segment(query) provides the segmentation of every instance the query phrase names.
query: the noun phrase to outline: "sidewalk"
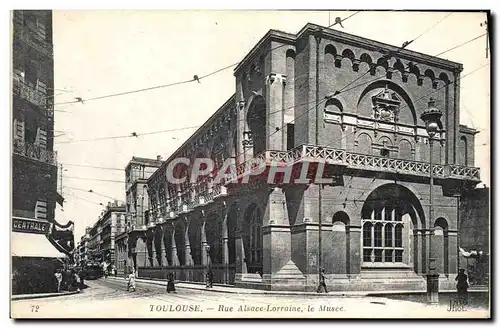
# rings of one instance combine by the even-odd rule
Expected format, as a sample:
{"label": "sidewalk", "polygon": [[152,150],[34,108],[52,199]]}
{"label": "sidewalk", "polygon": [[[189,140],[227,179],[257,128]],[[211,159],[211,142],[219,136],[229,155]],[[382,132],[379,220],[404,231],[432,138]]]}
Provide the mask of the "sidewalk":
{"label": "sidewalk", "polygon": [[[327,296],[355,297],[372,296],[396,294],[417,294],[426,293],[426,290],[404,290],[396,291],[392,290],[388,291],[334,291],[333,293],[331,290],[328,294],[324,293],[293,291],[274,291],[242,288],[240,288],[224,285],[218,285],[214,284],[212,288],[206,288],[204,283],[186,282],[177,282],[175,284],[176,288],[180,288],[224,293],[247,294],[262,295],[266,294],[285,295],[304,295]],[[167,281],[163,280],[136,278],[136,282],[140,283],[163,286],[167,287]],[[469,292],[487,292],[487,289],[480,289],[477,288],[473,289],[469,289]],[[124,281],[126,281],[125,278],[109,277],[108,278]],[[443,291],[440,293],[455,293],[455,291]]]}
{"label": "sidewalk", "polygon": [[44,298],[57,297],[62,296],[66,296],[76,294],[81,292],[79,291],[70,291],[72,292],[66,291],[68,292],[52,293],[46,293],[32,294],[12,295],[11,298],[12,301],[17,300],[33,299]]}

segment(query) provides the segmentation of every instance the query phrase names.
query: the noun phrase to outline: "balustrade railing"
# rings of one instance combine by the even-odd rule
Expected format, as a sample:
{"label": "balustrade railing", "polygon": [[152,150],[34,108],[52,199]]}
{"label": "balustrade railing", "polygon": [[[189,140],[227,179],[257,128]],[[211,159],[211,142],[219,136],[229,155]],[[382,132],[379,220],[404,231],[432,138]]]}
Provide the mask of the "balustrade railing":
{"label": "balustrade railing", "polygon": [[29,46],[48,57],[51,58],[53,57],[53,48],[52,44],[42,39],[32,32],[24,30],[17,30],[16,35],[20,40]]}
{"label": "balustrade railing", "polygon": [[57,164],[57,153],[40,147],[36,145],[17,139],[13,139],[13,153],[19,155],[41,162],[56,166]]}
{"label": "balustrade railing", "polygon": [[47,106],[47,97],[45,93],[41,92],[34,87],[27,84],[17,78],[13,78],[13,93],[35,105],[40,107],[45,110]]}
{"label": "balustrade railing", "polygon": [[[299,162],[322,162],[333,165],[339,165],[354,169],[414,175],[425,177],[429,177],[430,167],[429,163],[410,160],[355,153],[329,147],[308,145],[302,145],[288,151],[266,151],[259,154],[254,158],[236,166],[236,177],[229,173],[225,174],[225,178],[216,183],[210,178],[200,180],[198,184],[206,184],[206,187],[198,187],[199,192],[188,202],[183,203],[182,208],[174,210],[176,214],[180,211],[187,212],[197,206],[204,206],[217,198],[227,196],[228,192],[226,186],[229,181],[235,181],[236,178],[268,165],[292,165]],[[433,164],[433,173],[436,178],[449,178],[480,181],[480,168],[452,165]]]}

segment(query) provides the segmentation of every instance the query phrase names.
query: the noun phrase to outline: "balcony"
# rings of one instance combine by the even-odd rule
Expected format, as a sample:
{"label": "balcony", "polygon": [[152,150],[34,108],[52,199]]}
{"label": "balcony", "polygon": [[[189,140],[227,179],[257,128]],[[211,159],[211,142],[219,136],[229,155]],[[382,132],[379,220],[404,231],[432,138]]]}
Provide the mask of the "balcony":
{"label": "balcony", "polygon": [[16,139],[13,139],[13,153],[34,160],[56,166],[57,164],[57,152],[54,152],[24,141]]}
{"label": "balcony", "polygon": [[[175,199],[167,200],[167,214],[171,220],[180,214],[184,214],[193,210],[207,205],[218,199],[228,196],[227,186],[232,183],[237,183],[238,179],[253,172],[274,165],[286,167],[302,163],[322,163],[342,167],[347,169],[417,176],[425,178],[429,177],[430,167],[429,163],[403,159],[392,158],[354,153],[345,150],[326,147],[307,145],[303,145],[287,151],[265,151],[251,160],[236,166],[237,176],[226,174],[224,179],[219,183],[214,183],[208,177],[199,182],[199,186],[207,184],[204,188],[196,188],[202,192],[197,192],[191,200],[184,200],[180,205]],[[447,165],[433,164],[434,177],[438,179],[455,179],[478,183],[480,179],[480,168],[462,166],[451,164]]]}
{"label": "balcony", "polygon": [[[329,147],[307,145],[303,145],[287,151],[266,151],[258,155],[253,159],[240,164],[236,167],[237,179],[253,171],[270,165],[287,166],[303,162],[320,163],[342,166],[346,168],[353,169],[380,172],[403,174],[425,177],[429,177],[430,167],[429,163],[410,160],[384,157],[373,155],[359,154]],[[434,177],[442,179],[455,179],[468,180],[472,182],[480,182],[480,169],[475,167],[470,167],[451,164],[446,165],[438,164],[433,164],[433,171]]]}
{"label": "balcony", "polygon": [[52,58],[53,56],[53,45],[40,38],[34,33],[24,30],[18,30],[16,34],[17,38],[24,43],[41,53],[47,57]]}
{"label": "balcony", "polygon": [[47,109],[47,97],[45,93],[41,92],[34,87],[27,84],[22,81],[18,78],[13,78],[13,93],[33,104],[43,109]]}

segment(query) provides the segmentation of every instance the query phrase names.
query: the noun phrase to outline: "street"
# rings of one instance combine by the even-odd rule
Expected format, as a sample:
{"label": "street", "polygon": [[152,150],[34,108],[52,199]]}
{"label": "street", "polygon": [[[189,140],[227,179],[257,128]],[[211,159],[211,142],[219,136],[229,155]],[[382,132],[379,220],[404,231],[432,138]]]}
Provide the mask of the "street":
{"label": "street", "polygon": [[274,318],[282,317],[295,318],[319,317],[324,318],[407,318],[414,317],[427,318],[431,317],[484,318],[488,316],[488,311],[483,309],[457,308],[453,311],[448,311],[448,307],[443,305],[431,307],[421,303],[397,300],[381,297],[350,297],[305,295],[239,294],[181,288],[177,288],[176,294],[167,294],[163,286],[146,283],[137,283],[137,292],[127,292],[125,279],[102,278],[98,280],[86,281],[88,287],[78,294],[51,298],[11,301],[11,313],[14,318],[176,318]]}

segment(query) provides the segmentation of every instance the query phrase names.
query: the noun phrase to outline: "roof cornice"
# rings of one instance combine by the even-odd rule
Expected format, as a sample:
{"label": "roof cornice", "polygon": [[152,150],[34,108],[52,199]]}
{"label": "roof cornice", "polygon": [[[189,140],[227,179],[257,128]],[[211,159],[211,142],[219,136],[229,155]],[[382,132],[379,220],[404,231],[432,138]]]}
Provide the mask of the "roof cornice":
{"label": "roof cornice", "polygon": [[247,62],[253,59],[263,45],[270,41],[280,41],[285,43],[294,44],[297,37],[293,34],[277,30],[272,29],[267,32],[237,65],[234,70],[234,75],[237,75],[240,70],[245,64]]}
{"label": "roof cornice", "polygon": [[463,65],[459,63],[428,55],[407,49],[402,49],[400,52],[400,47],[369,39],[314,24],[308,23],[297,33],[297,39],[301,38],[307,35],[317,33],[319,28],[324,36],[343,43],[347,43],[374,51],[387,50],[394,52],[399,51],[398,57],[417,62],[427,63],[431,65],[456,72],[459,72],[463,70]]}

